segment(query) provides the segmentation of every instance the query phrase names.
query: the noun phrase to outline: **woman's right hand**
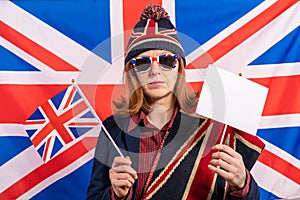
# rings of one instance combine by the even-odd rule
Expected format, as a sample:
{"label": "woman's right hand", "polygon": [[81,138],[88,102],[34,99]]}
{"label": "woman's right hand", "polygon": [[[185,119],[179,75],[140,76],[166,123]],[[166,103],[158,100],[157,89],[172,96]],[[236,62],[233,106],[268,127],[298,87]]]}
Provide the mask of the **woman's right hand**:
{"label": "woman's right hand", "polygon": [[109,175],[113,190],[118,198],[125,198],[127,195],[130,189],[133,185],[135,181],[137,178],[137,174],[135,170],[131,167],[132,163],[129,157],[123,158],[125,157],[115,157],[113,163],[112,162],[112,167],[109,171]]}

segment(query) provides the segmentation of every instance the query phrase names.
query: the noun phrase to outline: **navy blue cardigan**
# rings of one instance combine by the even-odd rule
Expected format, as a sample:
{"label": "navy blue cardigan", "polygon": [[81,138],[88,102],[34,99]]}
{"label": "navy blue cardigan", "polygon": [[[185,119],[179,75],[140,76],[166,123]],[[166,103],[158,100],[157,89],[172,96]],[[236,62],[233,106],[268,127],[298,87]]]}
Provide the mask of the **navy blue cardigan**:
{"label": "navy blue cardigan", "polygon": [[[182,199],[186,198],[191,199],[227,199],[232,200],[239,199],[230,195],[230,190],[225,180],[221,177],[213,174],[207,169],[207,165],[211,157],[212,152],[211,148],[218,140],[221,131],[220,124],[211,120],[188,115],[182,112],[178,112],[165,144],[156,170],[144,198],[149,199]],[[102,130],[101,132],[96,147],[91,178],[87,193],[87,199],[103,199],[107,200],[111,199],[110,189],[109,170],[115,156],[119,156],[117,152]],[[106,119],[103,124],[125,156],[130,156],[134,169],[138,170],[138,160],[140,127],[137,127],[128,133],[128,128],[130,117],[114,115]],[[226,136],[228,144],[242,155],[246,168],[250,171],[262,150],[264,145],[258,138],[242,133],[237,133],[233,131]],[[259,189],[253,177],[251,177],[250,190],[248,194],[244,199],[254,200],[259,198]],[[137,180],[133,187],[133,195],[137,186]]]}

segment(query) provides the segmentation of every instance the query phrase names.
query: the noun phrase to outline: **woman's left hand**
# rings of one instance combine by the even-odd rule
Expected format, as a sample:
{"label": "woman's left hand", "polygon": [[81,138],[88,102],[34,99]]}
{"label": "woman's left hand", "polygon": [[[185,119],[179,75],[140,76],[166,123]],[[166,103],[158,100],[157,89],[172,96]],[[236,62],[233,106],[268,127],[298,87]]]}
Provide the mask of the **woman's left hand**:
{"label": "woman's left hand", "polygon": [[212,154],[212,159],[209,164],[208,167],[212,172],[216,173],[222,177],[232,186],[240,188],[243,188],[246,182],[246,175],[245,166],[241,155],[237,152],[228,146],[226,145],[217,144],[212,149],[218,151]]}

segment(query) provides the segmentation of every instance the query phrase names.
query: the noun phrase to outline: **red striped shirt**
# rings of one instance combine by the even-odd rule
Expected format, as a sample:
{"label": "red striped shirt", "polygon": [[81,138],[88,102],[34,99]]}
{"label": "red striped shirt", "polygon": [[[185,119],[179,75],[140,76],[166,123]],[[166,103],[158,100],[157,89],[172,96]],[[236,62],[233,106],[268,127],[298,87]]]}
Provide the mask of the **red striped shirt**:
{"label": "red striped shirt", "polygon": [[170,121],[163,126],[162,130],[157,128],[149,122],[144,112],[140,112],[139,114],[133,116],[131,126],[130,124],[129,129],[131,129],[138,125],[141,126],[142,131],[140,137],[140,142],[138,170],[138,183],[137,190],[135,194],[136,199],[141,199],[148,186],[147,184],[150,180],[153,174],[153,167],[158,163],[154,163],[159,160],[160,154],[160,150],[165,137],[172,125],[178,110],[176,107]]}

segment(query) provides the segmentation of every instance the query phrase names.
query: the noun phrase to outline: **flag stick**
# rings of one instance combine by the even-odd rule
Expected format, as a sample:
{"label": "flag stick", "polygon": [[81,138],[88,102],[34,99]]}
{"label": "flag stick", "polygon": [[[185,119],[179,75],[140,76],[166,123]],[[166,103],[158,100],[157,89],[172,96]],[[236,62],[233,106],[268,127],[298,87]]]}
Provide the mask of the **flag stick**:
{"label": "flag stick", "polygon": [[224,139],[227,127],[227,124],[225,124],[222,134],[220,144],[222,144]]}
{"label": "flag stick", "polygon": [[76,88],[79,93],[82,97],[84,101],[87,105],[91,111],[94,116],[96,117],[102,128],[104,132],[108,138],[112,143],[115,148],[121,157],[125,157],[124,156],[119,148],[116,144],[112,137],[111,136],[108,132],[107,130],[98,116],[89,102],[86,98],[85,96],[78,85],[77,84],[74,79],[72,79],[72,83]]}

